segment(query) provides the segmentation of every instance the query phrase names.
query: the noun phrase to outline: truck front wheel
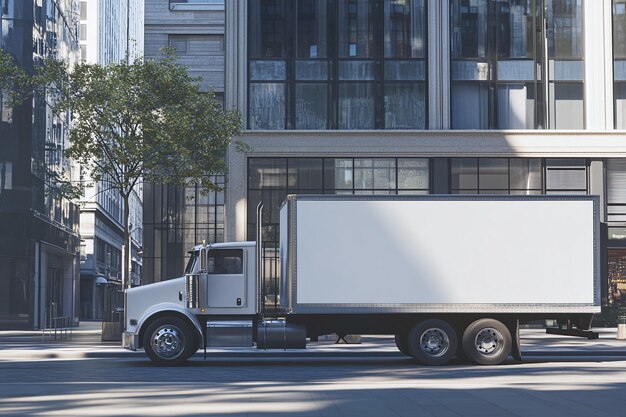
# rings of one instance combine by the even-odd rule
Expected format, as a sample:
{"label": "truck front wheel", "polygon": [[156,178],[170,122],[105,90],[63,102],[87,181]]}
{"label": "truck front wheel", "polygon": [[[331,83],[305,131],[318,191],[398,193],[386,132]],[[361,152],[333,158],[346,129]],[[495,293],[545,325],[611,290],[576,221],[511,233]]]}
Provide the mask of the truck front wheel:
{"label": "truck front wheel", "polygon": [[194,335],[193,329],[183,320],[177,317],[163,317],[156,320],[149,325],[144,334],[143,345],[147,356],[154,362],[160,365],[171,366],[178,365],[184,362],[194,354],[198,347]]}
{"label": "truck front wheel", "polygon": [[512,340],[511,335],[507,327],[499,321],[494,319],[479,319],[470,324],[466,329],[463,334],[462,340],[463,350],[468,359],[479,365],[495,365],[500,364],[505,361],[511,352],[512,346]]}
{"label": "truck front wheel", "polygon": [[457,348],[457,335],[453,328],[445,321],[438,319],[430,319],[417,324],[410,330],[407,336],[407,346],[409,354],[424,365],[442,365],[448,363],[455,355]]}

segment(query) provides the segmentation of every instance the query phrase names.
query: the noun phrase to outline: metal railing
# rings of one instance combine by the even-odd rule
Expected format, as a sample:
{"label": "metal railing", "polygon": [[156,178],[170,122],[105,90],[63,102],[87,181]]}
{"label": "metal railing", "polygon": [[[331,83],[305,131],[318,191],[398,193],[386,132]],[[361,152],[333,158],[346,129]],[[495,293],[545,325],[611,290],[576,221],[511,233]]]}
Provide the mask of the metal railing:
{"label": "metal railing", "polygon": [[46,341],[46,336],[50,340],[72,340],[72,317],[66,316],[58,316],[58,304],[53,302],[48,308],[46,316],[45,324],[42,329],[42,342]]}

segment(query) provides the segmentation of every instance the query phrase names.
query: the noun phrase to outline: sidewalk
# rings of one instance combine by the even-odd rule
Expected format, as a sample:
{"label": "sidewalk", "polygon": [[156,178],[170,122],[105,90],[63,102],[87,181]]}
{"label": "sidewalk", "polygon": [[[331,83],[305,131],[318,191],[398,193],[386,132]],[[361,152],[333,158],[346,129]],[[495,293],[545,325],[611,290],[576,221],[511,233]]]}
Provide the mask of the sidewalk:
{"label": "sidewalk", "polygon": [[[101,342],[101,322],[82,322],[79,327],[72,329],[71,339],[51,341],[48,336],[42,341],[42,331],[0,331],[0,361],[31,360],[48,360],[52,359],[73,360],[96,358],[145,358],[142,351],[134,352],[123,349],[118,342]],[[611,328],[596,329],[600,334],[600,340],[590,340],[581,338],[551,335],[547,335],[543,329],[521,329],[522,355],[530,358],[548,356],[554,356],[608,358],[626,358],[626,340],[616,340],[616,328]],[[318,357],[322,356],[335,357],[402,357],[396,347],[392,337],[384,336],[363,336],[361,344],[336,344],[331,340],[309,343],[306,350],[266,351],[248,348],[207,349],[207,355],[214,358],[219,357]],[[197,355],[203,355],[201,349]]]}
{"label": "sidewalk", "polygon": [[121,348],[120,342],[101,342],[102,322],[86,321],[75,327],[68,330],[64,337],[58,332],[56,339],[48,333],[44,335],[41,330],[16,330],[0,331],[0,361],[11,360],[65,359],[77,359],[97,357],[114,357],[124,352],[132,353]]}

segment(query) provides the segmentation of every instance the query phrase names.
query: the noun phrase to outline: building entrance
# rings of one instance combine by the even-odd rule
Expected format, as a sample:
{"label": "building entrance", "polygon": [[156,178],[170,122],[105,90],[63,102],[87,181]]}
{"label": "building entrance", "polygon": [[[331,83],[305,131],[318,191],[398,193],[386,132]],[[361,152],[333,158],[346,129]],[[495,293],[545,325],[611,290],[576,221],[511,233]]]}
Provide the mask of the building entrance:
{"label": "building entrance", "polygon": [[47,321],[46,325],[49,326],[52,324],[51,319],[62,316],[63,308],[63,270],[59,268],[49,267],[46,273],[46,311]]}
{"label": "building entrance", "polygon": [[608,268],[609,290],[608,298],[609,304],[618,307],[626,307],[626,248],[622,248],[618,249],[608,249]]}

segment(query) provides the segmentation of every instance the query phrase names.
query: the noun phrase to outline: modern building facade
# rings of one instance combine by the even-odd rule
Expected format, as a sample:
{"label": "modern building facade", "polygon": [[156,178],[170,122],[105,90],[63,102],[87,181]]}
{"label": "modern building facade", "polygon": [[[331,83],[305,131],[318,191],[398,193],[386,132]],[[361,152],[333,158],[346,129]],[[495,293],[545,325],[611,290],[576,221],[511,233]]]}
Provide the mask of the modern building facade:
{"label": "modern building facade", "polygon": [[[231,0],[225,2],[224,105],[242,112],[245,128],[240,138],[249,148],[244,152],[232,148],[227,155],[229,166],[223,210],[224,240],[253,240],[256,232],[255,206],[264,201],[264,263],[268,303],[277,302],[278,207],[289,193],[364,194],[599,194],[602,220],[608,223],[608,270],[612,284],[610,301],[626,304],[626,115],[624,105],[626,82],[626,2],[619,0]],[[191,236],[187,245],[168,252],[153,250],[162,267],[150,271],[156,281],[181,274],[180,254],[191,246]],[[145,226],[164,229],[178,221],[183,200],[172,198]],[[174,13],[180,2],[187,7],[209,7],[207,0],[158,2],[164,13]],[[194,31],[197,26],[181,14],[180,23],[171,34]],[[200,228],[187,227],[185,233],[194,234],[195,242],[213,237]],[[152,36],[146,27],[146,43]],[[159,44],[165,44],[165,29]]]}
{"label": "modern building facade", "polygon": [[[188,250],[202,241],[217,242],[224,240],[224,192],[213,192],[203,196],[198,189],[193,187],[184,188],[159,184],[144,184],[144,221],[143,282],[159,281],[178,276],[183,272]],[[202,91],[212,91],[218,99],[223,100],[224,88],[224,48],[225,0],[145,0],[145,58],[158,57],[163,48],[172,48],[180,63],[187,66],[190,75],[200,79]],[[215,184],[224,184],[224,178],[216,175]]]}
{"label": "modern building facade", "polygon": [[[62,175],[71,180],[79,180],[73,176],[76,171],[62,153],[68,144],[69,114],[52,112],[53,95],[37,95],[16,107],[9,107],[5,99],[0,101],[0,328],[39,328],[50,324],[50,320],[55,317],[78,318],[79,260],[79,206],[62,197],[55,179]],[[29,72],[44,58],[59,58],[69,64],[77,62],[80,56],[79,41],[79,3],[73,0],[1,0],[0,5],[0,48],[11,55],[22,68]]]}
{"label": "modern building facade", "polygon": [[[81,246],[80,271],[80,319],[100,319],[111,320],[111,311],[120,304],[119,296],[122,283],[121,271],[124,240],[123,221],[123,201],[118,191],[110,188],[105,181],[100,181],[85,189],[84,195],[80,202],[80,224]],[[130,0],[125,2],[102,0],[82,0],[80,4],[80,38],[81,60],[90,63],[105,65],[143,57],[143,0]],[[143,216],[141,185],[131,194],[130,203],[131,243],[131,277],[132,285],[140,284]],[[88,182],[88,173],[83,173],[84,177]]]}

